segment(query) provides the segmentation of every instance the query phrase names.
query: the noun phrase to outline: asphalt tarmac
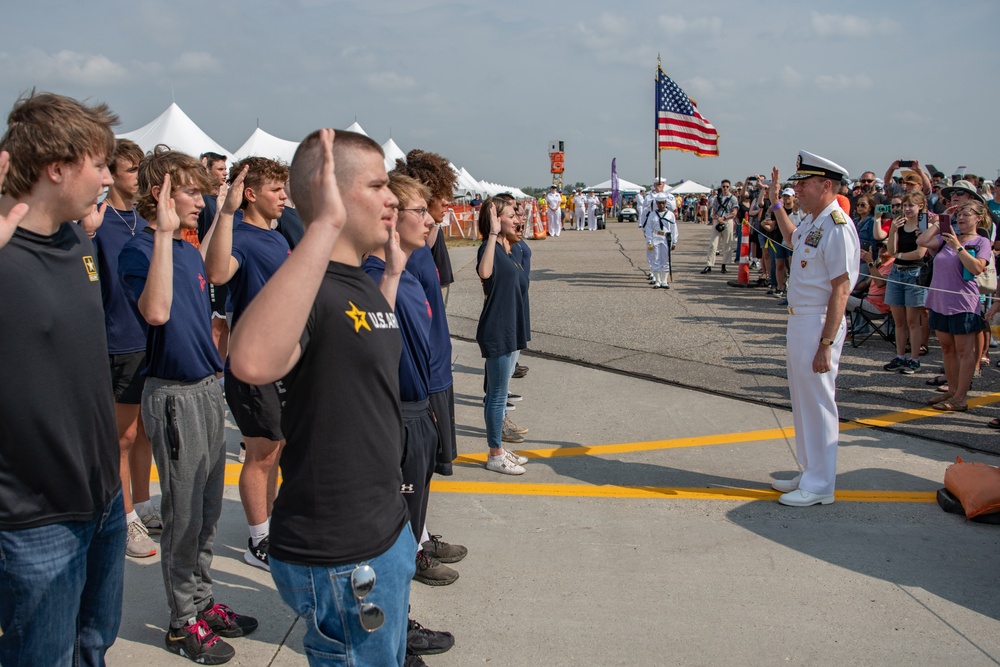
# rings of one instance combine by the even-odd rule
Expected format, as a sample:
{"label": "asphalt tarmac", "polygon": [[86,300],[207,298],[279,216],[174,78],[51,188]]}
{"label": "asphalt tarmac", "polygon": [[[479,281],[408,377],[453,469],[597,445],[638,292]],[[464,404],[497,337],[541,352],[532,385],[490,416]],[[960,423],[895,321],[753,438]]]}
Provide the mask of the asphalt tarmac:
{"label": "asphalt tarmac", "polygon": [[[451,250],[457,281],[450,290],[449,319],[455,339],[455,393],[460,457],[453,477],[434,479],[428,529],[470,549],[454,585],[433,588],[413,583],[411,616],[429,628],[453,631],[457,643],[448,653],[424,658],[431,666],[710,665],[1000,665],[1000,600],[990,592],[998,583],[998,527],[968,522],[938,509],[933,497],[954,457],[999,464],[995,455],[967,450],[998,440],[982,423],[995,414],[997,372],[992,369],[973,395],[986,406],[962,415],[937,415],[918,407],[928,373],[902,377],[879,370],[892,353],[887,344],[873,341],[845,353],[838,397],[848,421],[842,425],[837,503],[809,508],[780,507],[768,481],[797,472],[783,361],[783,309],[761,291],[729,289],[718,274],[699,275],[708,236],[707,227],[683,224],[671,290],[652,290],[642,277],[643,243],[634,225],[613,223],[603,232],[564,232],[560,238],[533,241],[531,302],[534,339],[520,361],[532,370],[511,389],[524,397],[509,416],[530,431],[515,449],[530,457],[525,476],[513,477],[486,472],[482,405],[482,360],[473,338],[482,296],[474,271],[475,247]],[[303,624],[281,603],[268,574],[241,561],[248,535],[236,487],[228,484],[213,568],[217,600],[262,621],[257,634],[231,641],[238,653],[230,665],[306,665],[301,643]],[[156,556],[143,561],[127,559],[125,607],[119,640],[108,655],[109,665],[181,665],[187,662],[161,648],[168,614]],[[227,429],[231,482],[238,476],[238,434],[231,423]]]}

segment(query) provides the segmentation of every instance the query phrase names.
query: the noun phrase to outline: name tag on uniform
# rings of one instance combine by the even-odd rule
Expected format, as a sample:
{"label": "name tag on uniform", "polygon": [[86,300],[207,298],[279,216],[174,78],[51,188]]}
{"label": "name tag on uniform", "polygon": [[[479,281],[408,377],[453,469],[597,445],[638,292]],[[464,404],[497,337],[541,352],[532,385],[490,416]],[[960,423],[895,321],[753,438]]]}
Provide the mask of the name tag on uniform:
{"label": "name tag on uniform", "polygon": [[814,248],[818,247],[822,236],[822,229],[813,229],[807,236],[805,240],[806,245]]}

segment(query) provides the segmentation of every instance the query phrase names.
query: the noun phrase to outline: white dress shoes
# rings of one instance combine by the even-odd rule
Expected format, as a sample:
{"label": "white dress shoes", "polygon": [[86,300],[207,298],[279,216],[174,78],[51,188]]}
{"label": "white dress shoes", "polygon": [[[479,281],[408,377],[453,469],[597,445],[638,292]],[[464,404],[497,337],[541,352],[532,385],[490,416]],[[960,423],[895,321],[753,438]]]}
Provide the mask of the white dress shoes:
{"label": "white dress shoes", "polygon": [[772,479],[771,485],[773,489],[782,493],[788,493],[796,490],[801,480],[802,475],[801,473],[790,480],[784,480]]}
{"label": "white dress shoes", "polygon": [[798,489],[781,495],[778,500],[779,503],[787,506],[802,507],[806,507],[818,504],[827,505],[833,503],[835,499],[833,494],[818,494],[801,489]]}

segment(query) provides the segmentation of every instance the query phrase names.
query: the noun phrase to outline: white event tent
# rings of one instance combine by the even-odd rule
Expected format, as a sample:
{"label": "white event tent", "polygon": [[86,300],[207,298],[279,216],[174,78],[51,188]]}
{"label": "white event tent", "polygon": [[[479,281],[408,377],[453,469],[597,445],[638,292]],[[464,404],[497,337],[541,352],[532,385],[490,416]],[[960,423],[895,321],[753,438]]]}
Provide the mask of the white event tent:
{"label": "white event tent", "polygon": [[255,156],[279,160],[286,164],[290,164],[299,143],[281,139],[264,131],[258,127],[237,151],[233,155],[233,160],[239,160],[246,157]]}
{"label": "white event tent", "polygon": [[390,171],[395,168],[396,159],[402,159],[405,163],[405,154],[394,141],[391,137],[381,146],[385,155],[385,166],[387,171]]}
{"label": "white event tent", "polygon": [[[623,179],[619,178],[619,192],[637,193],[644,187]],[[602,191],[606,190],[610,191],[612,188],[612,180],[608,180],[601,183],[587,187],[586,190]]]}
{"label": "white event tent", "polygon": [[134,131],[118,135],[118,138],[134,141],[146,152],[151,151],[157,144],[165,144],[171,148],[197,157],[206,152],[214,152],[225,155],[228,159],[232,159],[232,154],[212,139],[187,116],[176,103],[172,103],[169,107],[155,119],[146,125]]}
{"label": "white event tent", "polygon": [[671,194],[677,195],[696,194],[707,194],[713,191],[709,188],[690,180],[686,180],[676,186],[666,190]]}

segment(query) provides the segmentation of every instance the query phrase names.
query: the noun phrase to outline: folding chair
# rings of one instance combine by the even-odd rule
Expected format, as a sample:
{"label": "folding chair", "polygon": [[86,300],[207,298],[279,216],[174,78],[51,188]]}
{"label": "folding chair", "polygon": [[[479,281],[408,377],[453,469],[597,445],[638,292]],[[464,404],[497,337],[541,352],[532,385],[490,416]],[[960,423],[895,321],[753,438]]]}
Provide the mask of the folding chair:
{"label": "folding chair", "polygon": [[[864,310],[863,305],[868,299],[863,298],[861,304],[851,312],[852,332],[852,347],[857,348],[874,335],[878,335],[887,342],[895,343],[895,326],[891,313],[875,314]],[[868,329],[866,333],[859,333],[866,325]]]}

